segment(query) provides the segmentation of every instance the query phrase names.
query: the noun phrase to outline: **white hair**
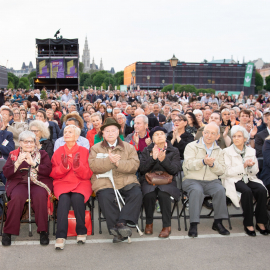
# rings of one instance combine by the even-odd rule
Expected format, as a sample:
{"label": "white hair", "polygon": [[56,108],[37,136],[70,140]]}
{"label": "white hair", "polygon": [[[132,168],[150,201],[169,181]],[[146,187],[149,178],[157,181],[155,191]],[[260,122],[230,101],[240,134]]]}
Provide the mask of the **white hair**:
{"label": "white hair", "polygon": [[64,128],[64,133],[65,131],[65,130],[70,128],[73,129],[74,129],[76,135],[79,136],[80,136],[81,132],[81,129],[78,127],[74,125],[69,125]]}
{"label": "white hair", "polygon": [[149,121],[147,116],[146,116],[142,114],[141,114],[135,117],[135,121],[137,117],[138,119],[139,117],[143,118],[144,123],[147,124],[148,124],[148,120]]}
{"label": "white hair", "polygon": [[231,129],[231,137],[233,137],[235,133],[238,133],[236,132],[241,131],[245,139],[246,137],[247,141],[249,138],[249,134],[245,128],[241,126],[237,125],[234,125]]}
{"label": "white hair", "polygon": [[19,141],[23,141],[28,138],[30,137],[31,138],[36,142],[36,135],[32,132],[27,130],[22,132],[19,134]]}
{"label": "white hair", "polygon": [[198,109],[195,109],[193,112],[194,115],[199,114],[203,115],[202,111]]}

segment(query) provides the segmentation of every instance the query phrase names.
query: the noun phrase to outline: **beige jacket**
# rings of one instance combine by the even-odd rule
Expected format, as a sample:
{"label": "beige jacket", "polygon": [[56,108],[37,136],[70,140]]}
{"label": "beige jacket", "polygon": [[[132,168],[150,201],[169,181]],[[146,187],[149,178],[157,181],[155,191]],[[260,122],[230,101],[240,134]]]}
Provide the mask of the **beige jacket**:
{"label": "beige jacket", "polygon": [[18,137],[19,139],[19,134],[24,131],[28,130],[28,124],[24,122],[13,122],[12,124],[7,127],[7,131],[9,131],[13,133],[13,139],[15,144],[15,148],[16,150],[19,146],[19,142]]}
{"label": "beige jacket", "polygon": [[236,207],[240,207],[239,200],[240,202],[240,197],[237,192],[235,187],[235,183],[239,181],[246,175],[249,181],[253,181],[259,183],[263,185],[263,182],[257,178],[256,174],[259,172],[258,163],[256,156],[256,152],[254,148],[248,147],[246,149],[246,153],[244,159],[245,162],[247,159],[251,159],[256,163],[252,167],[248,167],[244,168],[242,157],[235,151],[233,145],[231,146],[223,150],[224,159],[225,165],[225,173],[221,177],[223,186],[226,190],[226,196],[230,198],[233,203]]}
{"label": "beige jacket", "polygon": [[183,166],[184,176],[183,181],[186,179],[202,180],[211,181],[219,178],[219,176],[223,174],[225,170],[225,167],[223,155],[221,148],[215,142],[213,150],[210,157],[215,158],[214,165],[213,167],[209,167],[208,165],[204,165],[203,160],[207,154],[205,148],[205,147],[202,143],[202,137],[200,139],[190,143],[186,147],[184,153],[184,159]]}
{"label": "beige jacket", "polygon": [[[113,187],[109,178],[97,178],[96,175],[98,174],[102,174],[111,170],[112,170],[114,182],[117,189],[121,189],[129,184],[135,183],[139,183],[135,174],[136,174],[138,168],[140,163],[137,153],[134,147],[118,138],[118,145],[112,150],[108,145],[106,141],[101,142],[96,144],[91,148],[91,152],[89,156],[89,164],[90,168],[93,172],[91,180],[92,184],[92,188],[95,193],[102,189],[113,188]],[[121,156],[121,160],[119,162],[119,166],[117,167],[109,161],[109,157],[103,158],[96,158],[98,153],[108,154],[110,149],[113,154],[117,154]]]}

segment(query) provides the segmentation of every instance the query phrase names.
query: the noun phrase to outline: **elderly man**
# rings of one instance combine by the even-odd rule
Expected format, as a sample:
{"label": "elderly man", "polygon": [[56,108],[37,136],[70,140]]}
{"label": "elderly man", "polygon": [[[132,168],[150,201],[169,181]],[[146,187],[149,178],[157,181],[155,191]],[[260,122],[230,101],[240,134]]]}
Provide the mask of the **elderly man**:
{"label": "elderly man", "polygon": [[125,139],[125,141],[135,146],[136,151],[141,153],[144,149],[146,147],[151,144],[152,141],[151,141],[148,128],[148,117],[142,114],[137,116],[136,116],[135,120],[134,129],[135,129],[133,133],[129,134]]}
{"label": "elderly man", "polygon": [[[70,102],[68,105],[68,113],[70,113],[78,110],[77,109],[75,102],[74,104],[74,102]],[[65,117],[67,113],[65,109],[63,109],[63,113],[60,120],[61,120],[61,122],[62,124],[64,120],[64,116]]]}
{"label": "elderly man", "polygon": [[[90,148],[89,141],[85,138],[81,136],[80,135],[77,141],[77,144],[80,146],[82,146],[89,150]],[[74,125],[78,127],[80,127],[79,120],[74,117],[67,119],[66,123],[66,126],[70,125]],[[55,141],[54,148],[54,152],[61,146],[63,146],[65,144],[64,137],[61,137]]]}
{"label": "elderly man", "polygon": [[210,117],[212,113],[213,112],[209,109],[205,109],[203,113],[203,122],[204,124],[208,124],[209,122]]}
{"label": "elderly man", "polygon": [[66,88],[64,91],[64,93],[61,98],[62,103],[63,102],[67,102],[72,99],[72,94],[68,91],[70,90]]}
{"label": "elderly man", "polygon": [[[135,116],[136,115],[143,114],[147,116],[149,120],[148,124],[149,130],[150,130],[156,126],[159,126],[159,122],[157,118],[156,117],[152,117],[150,116],[151,112],[150,114],[150,109],[147,103],[145,103],[141,105],[141,108],[136,110],[135,112]],[[136,114],[136,111],[139,112],[137,110],[140,110],[140,114]]]}
{"label": "elderly man", "polygon": [[184,191],[188,193],[189,200],[190,228],[188,234],[191,237],[198,237],[197,229],[197,225],[200,221],[200,213],[205,194],[211,196],[214,210],[214,221],[212,229],[217,231],[223,235],[230,235],[229,231],[225,229],[222,223],[222,219],[227,219],[228,215],[226,203],[226,199],[225,190],[222,185],[220,180],[218,179],[225,171],[225,164],[221,148],[215,142],[219,136],[220,129],[216,123],[212,122],[205,126],[203,133],[203,137],[196,141],[189,143],[186,147],[184,153],[184,161],[183,165],[184,175],[182,186]]}
{"label": "elderly man", "polygon": [[31,91],[30,94],[27,99],[29,100],[27,101],[34,102],[32,101],[38,102],[39,100],[37,96],[36,97],[34,91]]}
{"label": "elderly man", "polygon": [[[221,115],[218,113],[215,112],[211,114],[209,121],[209,123],[214,122],[220,127],[219,135],[217,138],[217,143],[220,148],[223,149],[231,145],[231,140],[230,136],[229,127],[221,126],[222,120]],[[203,130],[204,132],[205,127],[200,127],[202,128],[199,128],[196,134],[195,139],[196,140],[200,139],[203,135]]]}
{"label": "elderly man", "polygon": [[[127,225],[127,222],[137,223],[142,201],[142,195],[140,185],[135,174],[139,166],[139,160],[136,151],[132,145],[122,141],[119,137],[120,126],[114,119],[108,118],[102,128],[104,141],[94,145],[91,149],[91,153],[89,157],[89,165],[94,174],[91,179],[93,191],[96,193],[102,212],[106,219],[107,225],[111,232],[114,236],[113,243],[118,243],[123,241],[133,234],[131,230]],[[125,204],[120,211],[115,198],[115,193],[111,182],[108,177],[98,177],[98,174],[103,174],[109,171],[112,171],[113,179],[116,188],[125,198]]]}
{"label": "elderly man", "polygon": [[[120,112],[121,114],[121,109],[117,107],[116,106],[113,110],[113,117],[116,121],[117,120],[117,116]],[[126,117],[125,120],[126,122]]]}
{"label": "elderly man", "polygon": [[94,93],[94,91],[92,88],[88,91],[90,92],[87,94],[87,100],[91,101],[90,102],[90,103],[94,103],[96,101],[97,97]]}

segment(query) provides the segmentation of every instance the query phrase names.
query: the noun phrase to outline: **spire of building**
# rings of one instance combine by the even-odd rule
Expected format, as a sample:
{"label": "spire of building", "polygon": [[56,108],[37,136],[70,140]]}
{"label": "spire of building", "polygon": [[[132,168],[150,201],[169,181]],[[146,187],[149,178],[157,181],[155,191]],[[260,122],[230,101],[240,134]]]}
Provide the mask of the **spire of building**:
{"label": "spire of building", "polygon": [[96,70],[96,66],[94,61],[94,57],[93,56],[92,66],[92,70]]}
{"label": "spire of building", "polygon": [[104,70],[102,59],[101,57],[99,70]]}
{"label": "spire of building", "polygon": [[84,65],[84,72],[88,71],[90,68],[90,50],[88,48],[88,42],[87,37],[86,35],[85,42],[83,51],[82,60],[82,61]]}

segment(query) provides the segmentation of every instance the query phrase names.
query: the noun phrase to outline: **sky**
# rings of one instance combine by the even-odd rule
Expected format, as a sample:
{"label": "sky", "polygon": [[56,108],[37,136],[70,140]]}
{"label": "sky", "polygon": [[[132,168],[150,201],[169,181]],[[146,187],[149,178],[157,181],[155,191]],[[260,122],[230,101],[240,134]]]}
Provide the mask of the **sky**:
{"label": "sky", "polygon": [[239,0],[166,0],[138,0],[134,1],[126,0],[101,0],[97,1],[75,0],[52,0],[43,1],[29,0],[19,1],[10,0],[1,2],[0,29],[0,65],[20,69],[24,61],[27,66],[31,60],[35,67],[35,38],[53,38],[56,31],[60,28],[61,35],[65,38],[78,38],[80,49],[80,62],[86,35],[90,50],[91,64],[93,56],[97,65],[103,60],[104,69],[108,70],[114,67],[116,72],[137,61],[162,61],[170,59],[174,54],[179,60],[187,62],[201,62],[205,59],[209,61],[213,59],[229,59],[233,56],[234,60],[242,62],[244,56],[246,61],[262,58],[264,62],[270,62],[270,39],[269,32],[270,18],[269,14],[270,6],[270,0],[245,1]]}

